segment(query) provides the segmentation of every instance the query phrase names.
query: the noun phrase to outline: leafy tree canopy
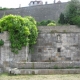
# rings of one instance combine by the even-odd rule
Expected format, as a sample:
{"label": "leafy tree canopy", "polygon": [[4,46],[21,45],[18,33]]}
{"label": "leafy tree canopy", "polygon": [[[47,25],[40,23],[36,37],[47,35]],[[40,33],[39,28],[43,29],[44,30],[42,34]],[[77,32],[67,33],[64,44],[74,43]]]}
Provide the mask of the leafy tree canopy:
{"label": "leafy tree canopy", "polygon": [[80,15],[80,0],[71,0],[68,4],[65,16],[66,20],[66,23],[73,24],[74,24],[72,20],[72,18],[78,15]]}
{"label": "leafy tree canopy", "polygon": [[73,0],[69,1],[65,14],[63,14],[61,13],[60,17],[58,22],[62,24],[67,24],[76,25],[80,26],[80,0]]}

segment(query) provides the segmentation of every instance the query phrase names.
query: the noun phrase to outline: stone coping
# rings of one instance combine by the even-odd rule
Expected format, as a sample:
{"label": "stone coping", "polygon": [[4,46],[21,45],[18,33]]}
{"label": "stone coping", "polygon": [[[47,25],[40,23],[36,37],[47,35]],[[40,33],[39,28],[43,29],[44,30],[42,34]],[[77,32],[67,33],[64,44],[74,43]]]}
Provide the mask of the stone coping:
{"label": "stone coping", "polygon": [[60,26],[38,26],[39,32],[42,33],[59,33],[57,32],[65,33],[76,32],[80,32],[80,28],[78,26],[74,25],[64,25]]}
{"label": "stone coping", "polygon": [[61,62],[20,62],[16,63],[16,67],[20,69],[60,69],[65,68],[63,69],[69,68],[67,69],[72,68],[80,68],[80,61],[71,61],[73,62],[69,61],[65,61]]}
{"label": "stone coping", "polygon": [[80,63],[80,61],[59,61],[57,62],[16,62],[19,63]]}
{"label": "stone coping", "polygon": [[[27,74],[31,75],[29,74],[38,75],[45,75],[58,74],[80,74],[80,69],[19,69],[19,74]],[[15,72],[16,74],[16,71]]]}

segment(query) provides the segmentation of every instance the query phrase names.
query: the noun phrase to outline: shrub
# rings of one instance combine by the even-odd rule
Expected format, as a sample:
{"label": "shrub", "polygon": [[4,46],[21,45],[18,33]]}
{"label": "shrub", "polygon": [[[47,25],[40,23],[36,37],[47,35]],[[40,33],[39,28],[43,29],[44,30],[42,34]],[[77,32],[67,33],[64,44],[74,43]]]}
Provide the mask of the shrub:
{"label": "shrub", "polygon": [[21,16],[15,15],[6,15],[8,16],[4,16],[4,17],[0,19],[0,25],[3,29],[4,31],[8,31],[9,33],[9,39],[11,44],[10,48],[11,47],[12,52],[17,53],[19,52],[17,51],[23,48],[21,47],[31,44],[32,45],[33,44],[37,41],[36,40],[38,33],[36,25],[36,21],[33,21],[35,20],[31,17],[23,18]]}
{"label": "shrub", "polygon": [[3,31],[2,27],[0,25],[0,33],[4,32]]}
{"label": "shrub", "polygon": [[46,24],[47,26],[46,21],[41,21],[40,24],[40,26],[46,26]]}
{"label": "shrub", "polygon": [[54,23],[51,23],[47,24],[47,26],[56,26],[56,24]]}
{"label": "shrub", "polygon": [[63,24],[65,24],[65,18],[63,13],[61,13],[59,19],[58,23]]}
{"label": "shrub", "polygon": [[77,24],[80,28],[80,16],[74,16],[76,17],[72,18],[72,21],[76,26]]}
{"label": "shrub", "polygon": [[[36,26],[36,22],[34,18],[30,16],[26,16],[25,19],[25,23],[26,25],[29,29],[30,33],[29,37],[30,41],[29,39],[29,45],[31,46],[36,43],[36,40],[38,36],[38,31]],[[26,23],[27,18],[28,20]]]}
{"label": "shrub", "polygon": [[47,20],[46,23],[46,25],[50,23],[55,23],[55,21],[51,20]]}
{"label": "shrub", "polygon": [[27,16],[24,18],[28,18],[30,22],[31,22],[36,25],[36,22],[34,18],[30,16]]}
{"label": "shrub", "polygon": [[43,20],[45,21],[37,22],[37,26],[46,26],[50,23],[55,23],[55,21],[51,20]]}

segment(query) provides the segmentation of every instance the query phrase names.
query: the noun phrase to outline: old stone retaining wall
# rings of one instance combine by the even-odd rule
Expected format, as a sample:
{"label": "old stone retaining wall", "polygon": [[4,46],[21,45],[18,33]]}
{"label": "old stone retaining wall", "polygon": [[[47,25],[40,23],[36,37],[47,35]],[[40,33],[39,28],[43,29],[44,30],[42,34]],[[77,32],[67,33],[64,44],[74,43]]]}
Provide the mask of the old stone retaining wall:
{"label": "old stone retaining wall", "polygon": [[[72,26],[57,26],[53,27],[47,26],[49,27],[45,26],[40,27],[42,26],[40,26],[38,27],[39,31],[39,35],[37,41],[37,43],[33,46],[33,50],[32,53],[29,53],[29,51],[28,47],[23,47],[22,50],[19,51],[19,54],[15,54],[11,52],[9,39],[9,36],[7,32],[1,33],[0,34],[0,40],[1,38],[4,42],[4,44],[1,48],[0,46],[0,72],[2,72],[6,70],[4,69],[13,68],[18,68],[21,72],[22,73],[23,71],[23,74],[28,74],[28,72],[32,73],[36,71],[36,69],[38,73],[36,74],[40,74],[42,73],[42,69],[45,69],[45,73],[43,74],[47,74],[49,73],[47,72],[55,73],[53,72],[58,73],[53,70],[52,71],[52,72],[50,71],[52,70],[46,70],[48,69],[61,68],[76,68],[80,68],[80,28],[79,28],[76,26],[70,25]],[[64,72],[62,73],[68,73],[69,70],[63,70]],[[73,70],[69,73],[74,73],[75,70]],[[77,71],[75,72],[80,73],[80,71],[78,72],[78,69],[76,70]],[[31,58],[29,56],[30,54]],[[28,70],[29,68],[30,70],[30,71]],[[61,71],[62,70],[58,71],[61,72]],[[30,62],[31,61],[33,62]],[[32,70],[33,69],[35,70]]]}
{"label": "old stone retaining wall", "polygon": [[18,74],[30,74],[33,75],[31,74],[36,75],[46,75],[59,74],[80,74],[80,69],[20,69],[20,73]]}
{"label": "old stone retaining wall", "polygon": [[25,16],[30,16],[34,17],[37,21],[47,20],[51,19],[49,20],[58,20],[59,17],[61,12],[65,12],[67,4],[68,3],[56,3],[54,4],[39,5],[37,6],[25,7],[19,8],[7,10],[0,10],[0,18],[5,15],[11,14]]}
{"label": "old stone retaining wall", "polygon": [[8,35],[9,36],[7,32],[2,32],[4,33],[0,33],[0,41],[2,39],[4,41],[4,45],[0,47],[0,63],[1,67],[5,67],[3,68],[10,67],[15,67],[15,64],[18,62],[27,62],[28,60],[28,50],[29,52],[28,47],[23,47],[22,50],[19,51],[19,54],[15,54],[11,52],[10,43],[8,39],[9,39]]}
{"label": "old stone retaining wall", "polygon": [[80,68],[80,61],[63,61],[59,62],[18,62],[16,65],[17,68],[20,69],[69,69]]}
{"label": "old stone retaining wall", "polygon": [[73,33],[80,32],[80,28],[78,26],[74,25],[62,25],[60,26],[40,26],[38,27],[39,33],[71,33],[72,32]]}
{"label": "old stone retaining wall", "polygon": [[34,48],[34,52],[33,53],[35,54],[32,54],[32,61],[34,62],[38,61],[36,62],[47,62],[51,61],[49,62],[54,61],[52,62],[61,61],[80,61],[80,28],[79,28],[75,26],[60,26],[50,27],[42,26],[40,27],[39,28],[39,32],[40,30],[39,36],[37,40],[37,44],[32,48]]}

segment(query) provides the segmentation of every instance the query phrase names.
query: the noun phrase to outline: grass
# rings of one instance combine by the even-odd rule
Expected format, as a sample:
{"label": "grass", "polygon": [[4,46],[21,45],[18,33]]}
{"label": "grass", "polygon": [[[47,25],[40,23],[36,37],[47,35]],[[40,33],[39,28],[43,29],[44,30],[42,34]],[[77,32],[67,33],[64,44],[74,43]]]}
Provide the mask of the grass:
{"label": "grass", "polygon": [[17,75],[11,76],[7,74],[1,74],[0,76],[0,80],[80,80],[80,74],[67,74],[61,75],[63,74],[50,75]]}

